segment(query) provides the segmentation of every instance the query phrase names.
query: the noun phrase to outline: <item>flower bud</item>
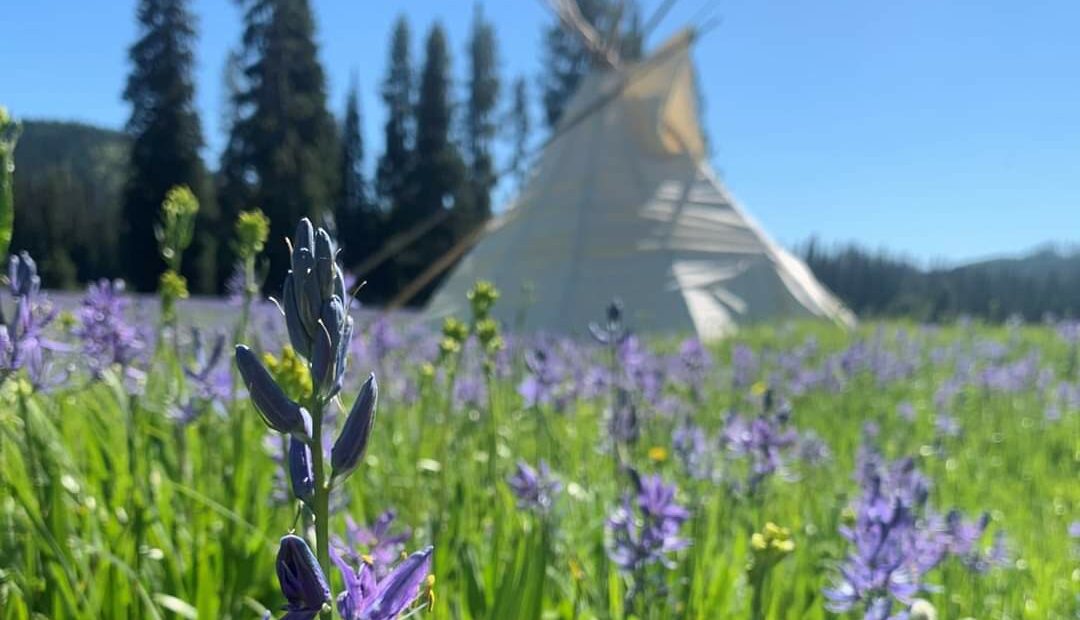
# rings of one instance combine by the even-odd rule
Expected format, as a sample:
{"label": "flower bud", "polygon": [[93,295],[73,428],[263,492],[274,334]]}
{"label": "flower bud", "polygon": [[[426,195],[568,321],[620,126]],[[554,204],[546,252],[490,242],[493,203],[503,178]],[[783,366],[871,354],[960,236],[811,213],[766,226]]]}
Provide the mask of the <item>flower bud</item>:
{"label": "flower bud", "polygon": [[[282,592],[288,602],[287,609],[291,612],[314,612],[309,616],[302,616],[313,618],[330,599],[330,587],[308,543],[301,537],[290,534],[281,538],[276,564],[277,575]],[[295,616],[287,614],[287,618]]]}
{"label": "flower bud", "polygon": [[342,430],[331,451],[332,478],[347,475],[358,466],[369,439],[375,418],[377,403],[377,383],[373,372],[362,387]]}
{"label": "flower bud", "polygon": [[314,473],[310,449],[306,442],[293,436],[289,438],[288,464],[291,486],[294,496],[305,503],[310,503],[314,495],[315,490],[314,483]]}
{"label": "flower bud", "polygon": [[278,432],[289,433],[302,437],[306,436],[308,429],[307,412],[295,402],[288,398],[250,349],[243,345],[237,345],[235,353],[237,367],[250,394],[253,403],[267,425]]}

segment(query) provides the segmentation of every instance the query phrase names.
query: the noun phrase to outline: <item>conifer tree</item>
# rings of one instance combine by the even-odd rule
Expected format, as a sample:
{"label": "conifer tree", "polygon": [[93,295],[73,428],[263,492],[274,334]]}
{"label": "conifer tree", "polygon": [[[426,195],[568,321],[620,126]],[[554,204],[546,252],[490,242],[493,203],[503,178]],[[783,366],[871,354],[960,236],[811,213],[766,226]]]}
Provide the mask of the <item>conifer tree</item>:
{"label": "conifer tree", "polygon": [[190,187],[206,207],[198,223],[199,234],[184,271],[197,291],[212,288],[214,251],[211,235],[206,234],[214,212],[205,170],[199,154],[203,141],[199,118],[194,106],[193,49],[196,35],[187,0],[140,0],[137,10],[140,37],[129,51],[132,67],[123,96],[133,107],[126,127],[132,138],[130,169],[123,207],[125,225],[122,238],[126,276],[133,288],[140,291],[153,291],[165,267],[158,255],[155,234],[161,204],[171,187],[182,185]]}
{"label": "conifer tree", "polygon": [[527,83],[523,77],[518,77],[514,83],[508,124],[511,152],[509,168],[513,173],[516,181],[520,187],[525,177],[528,152],[528,145],[532,128],[529,108]]}
{"label": "conifer tree", "polygon": [[248,202],[243,208],[261,208],[271,221],[270,240],[267,246],[270,267],[266,283],[281,283],[288,267],[288,256],[283,239],[290,235],[295,224],[301,217],[311,217],[318,221],[333,208],[337,184],[338,166],[334,163],[338,155],[336,130],[332,116],[327,110],[324,73],[318,58],[314,21],[308,0],[247,0],[242,4],[245,9],[243,41],[243,82],[236,96],[239,116],[234,126],[223,166],[244,187],[233,189]]}
{"label": "conifer tree", "polygon": [[[455,223],[472,212],[465,165],[457,146],[451,140],[450,132],[453,124],[453,108],[451,103],[450,58],[444,30],[440,24],[434,24],[427,37],[416,110],[416,137],[415,160],[411,176],[412,196],[391,213],[391,225],[395,231],[406,230],[435,216],[443,209],[450,209],[451,216],[424,235],[421,241],[413,244],[399,254],[396,261],[397,287],[406,286],[451,248],[459,236],[460,227]],[[438,283],[433,280],[411,302],[422,303]]]}
{"label": "conifer tree", "polygon": [[414,126],[413,110],[414,104],[414,89],[410,47],[411,32],[407,20],[402,16],[397,21],[392,35],[387,72],[382,85],[381,95],[387,110],[387,118],[384,128],[385,149],[378,162],[376,176],[377,193],[386,210],[392,210],[409,198],[407,186],[413,163],[413,152],[412,145]]}
{"label": "conifer tree", "polygon": [[382,213],[370,198],[363,167],[364,145],[357,89],[354,81],[347,98],[345,113],[341,135],[341,166],[339,192],[335,206],[335,219],[339,233],[338,239],[344,253],[343,261],[346,267],[352,267],[377,250],[381,241],[382,225]]}
{"label": "conifer tree", "polygon": [[469,167],[469,183],[472,196],[472,213],[462,218],[459,224],[466,232],[485,222],[491,216],[491,192],[497,181],[492,152],[492,142],[496,134],[495,111],[497,107],[500,89],[497,46],[494,29],[491,23],[484,18],[481,7],[478,3],[475,7],[471,34],[467,50],[469,59],[468,103],[466,118],[466,155]]}

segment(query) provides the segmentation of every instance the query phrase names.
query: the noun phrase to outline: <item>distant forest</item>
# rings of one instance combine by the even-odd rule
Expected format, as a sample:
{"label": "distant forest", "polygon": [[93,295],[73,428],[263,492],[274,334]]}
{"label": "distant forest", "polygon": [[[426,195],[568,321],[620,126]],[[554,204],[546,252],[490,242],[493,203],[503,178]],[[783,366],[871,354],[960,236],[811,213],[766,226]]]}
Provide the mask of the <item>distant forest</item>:
{"label": "distant forest", "polygon": [[1029,321],[1080,317],[1080,249],[1043,248],[1026,256],[982,261],[959,266],[922,269],[909,260],[881,251],[871,251],[853,244],[825,248],[813,240],[798,251],[815,275],[861,317],[906,317],[921,321],[940,322],[967,316],[998,323],[1016,317]]}

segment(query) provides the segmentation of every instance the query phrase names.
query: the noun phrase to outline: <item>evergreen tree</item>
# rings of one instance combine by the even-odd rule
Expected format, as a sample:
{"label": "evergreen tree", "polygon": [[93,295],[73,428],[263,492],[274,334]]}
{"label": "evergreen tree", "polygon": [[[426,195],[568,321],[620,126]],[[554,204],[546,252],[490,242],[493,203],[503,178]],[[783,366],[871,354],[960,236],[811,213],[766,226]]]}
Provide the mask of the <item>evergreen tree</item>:
{"label": "evergreen tree", "polygon": [[[404,231],[435,216],[443,209],[451,209],[451,217],[436,226],[419,241],[401,251],[396,258],[397,287],[406,286],[451,248],[460,234],[457,222],[471,213],[465,164],[456,145],[450,139],[453,116],[450,94],[450,58],[444,31],[441,25],[435,24],[428,35],[416,109],[416,138],[415,161],[411,177],[412,197],[391,213],[391,225],[395,231]],[[436,285],[433,280],[411,302],[422,303]]]}
{"label": "evergreen tree", "polygon": [[531,121],[528,104],[527,84],[525,78],[519,77],[514,83],[511,106],[509,113],[508,126],[510,135],[511,149],[510,170],[514,172],[515,179],[519,186],[523,183],[526,172],[526,161],[528,154],[528,146],[531,130]]}
{"label": "evergreen tree", "polygon": [[[590,71],[603,65],[586,46],[578,33],[568,31],[560,21],[548,27],[545,37],[544,67],[545,71],[541,78],[546,122],[551,129],[557,124],[569,99],[576,91],[581,81]],[[623,60],[634,60],[640,58],[642,46],[637,4],[631,0],[576,0],[581,14],[600,36],[618,49]]]}
{"label": "evergreen tree", "polygon": [[[290,236],[297,221],[306,216],[319,220],[332,208],[336,191],[337,165],[336,128],[326,105],[325,80],[314,38],[314,21],[308,0],[246,0],[245,7],[243,42],[243,83],[235,98],[239,117],[233,127],[223,167],[239,187],[231,190],[247,203],[244,208],[260,207],[271,220],[270,241],[267,248],[270,268],[265,282],[276,287],[283,279],[289,263],[284,238]],[[237,196],[230,196],[230,201],[236,202]]]}
{"label": "evergreen tree", "polygon": [[387,73],[382,85],[381,95],[387,109],[387,119],[384,129],[385,150],[378,162],[376,177],[377,193],[386,210],[393,210],[408,199],[408,181],[413,163],[414,154],[412,148],[414,89],[410,49],[411,32],[407,21],[402,15],[397,21],[392,36]]}
{"label": "evergreen tree", "polygon": [[470,62],[470,76],[468,84],[468,103],[466,119],[466,154],[469,165],[469,181],[472,198],[472,213],[459,222],[465,234],[491,217],[491,192],[497,181],[492,152],[492,144],[496,131],[494,113],[498,103],[500,84],[497,72],[498,59],[496,38],[492,24],[484,19],[481,7],[478,3],[474,9],[474,16],[468,50]]}
{"label": "evergreen tree", "polygon": [[[199,156],[203,141],[199,118],[193,105],[194,87],[191,74],[194,61],[192,50],[196,34],[186,0],[140,0],[137,9],[140,37],[128,52],[133,65],[123,96],[133,106],[127,129],[133,139],[130,155],[130,173],[125,192],[123,209],[125,226],[123,232],[124,263],[127,278],[136,290],[153,291],[165,267],[158,255],[155,231],[162,202],[168,190],[177,185],[188,185],[207,208],[199,222],[200,233],[210,230],[214,212],[204,166]],[[197,290],[212,288],[214,249],[211,237],[201,233],[199,241],[192,249],[184,272]]]}
{"label": "evergreen tree", "polygon": [[348,95],[342,131],[340,188],[335,207],[335,218],[339,232],[338,237],[344,252],[344,262],[347,267],[354,266],[378,249],[380,243],[382,213],[370,199],[363,169],[364,147],[357,89],[354,81]]}

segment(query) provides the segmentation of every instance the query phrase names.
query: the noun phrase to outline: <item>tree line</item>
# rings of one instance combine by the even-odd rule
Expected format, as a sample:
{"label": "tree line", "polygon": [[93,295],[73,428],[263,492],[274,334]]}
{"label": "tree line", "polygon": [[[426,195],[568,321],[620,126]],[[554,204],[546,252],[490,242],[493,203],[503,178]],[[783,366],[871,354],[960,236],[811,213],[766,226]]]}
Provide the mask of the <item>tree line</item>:
{"label": "tree line", "polygon": [[910,260],[882,251],[871,251],[853,244],[824,247],[812,239],[801,248],[800,253],[817,278],[840,298],[849,308],[862,317],[905,317],[928,322],[943,322],[966,316],[998,323],[1017,316],[1029,322],[1049,318],[1080,318],[1080,250],[1044,248],[1023,257],[983,261],[956,267],[919,268]]}
{"label": "tree line", "polygon": [[[165,266],[157,252],[156,230],[161,202],[171,187],[188,186],[201,203],[194,242],[184,258],[183,273],[195,293],[225,292],[238,260],[227,238],[239,212],[259,207],[272,221],[263,278],[266,283],[281,282],[289,260],[283,240],[303,215],[335,230],[346,266],[367,283],[365,300],[388,303],[412,283],[425,282],[408,301],[421,303],[439,280],[422,278],[431,265],[470,238],[492,215],[492,190],[504,173],[523,178],[533,131],[530,82],[520,75],[507,84],[501,72],[497,32],[477,4],[464,46],[464,79],[456,80],[453,48],[440,22],[431,23],[419,41],[420,59],[416,62],[412,24],[400,16],[390,34],[387,64],[379,92],[386,114],[379,151],[370,167],[355,79],[339,114],[332,112],[317,44],[315,19],[308,0],[237,0],[243,17],[242,33],[225,66],[228,136],[216,167],[201,159],[206,140],[194,101],[197,86],[193,77],[197,31],[189,0],[138,0],[136,11],[138,37],[129,50],[131,68],[123,94],[132,109],[123,134],[67,124],[34,123],[16,149],[16,247],[38,251],[48,286],[70,286],[99,277],[124,277],[135,291],[154,291]],[[546,127],[554,127],[574,89],[595,64],[580,40],[554,20],[545,27],[542,74],[537,81]],[[625,24],[624,54],[640,53],[636,5],[614,0],[581,0],[581,14],[601,31],[618,31],[615,24]],[[50,161],[48,147],[71,157]],[[66,137],[88,148],[56,143]],[[496,142],[507,155],[497,162]]]}

